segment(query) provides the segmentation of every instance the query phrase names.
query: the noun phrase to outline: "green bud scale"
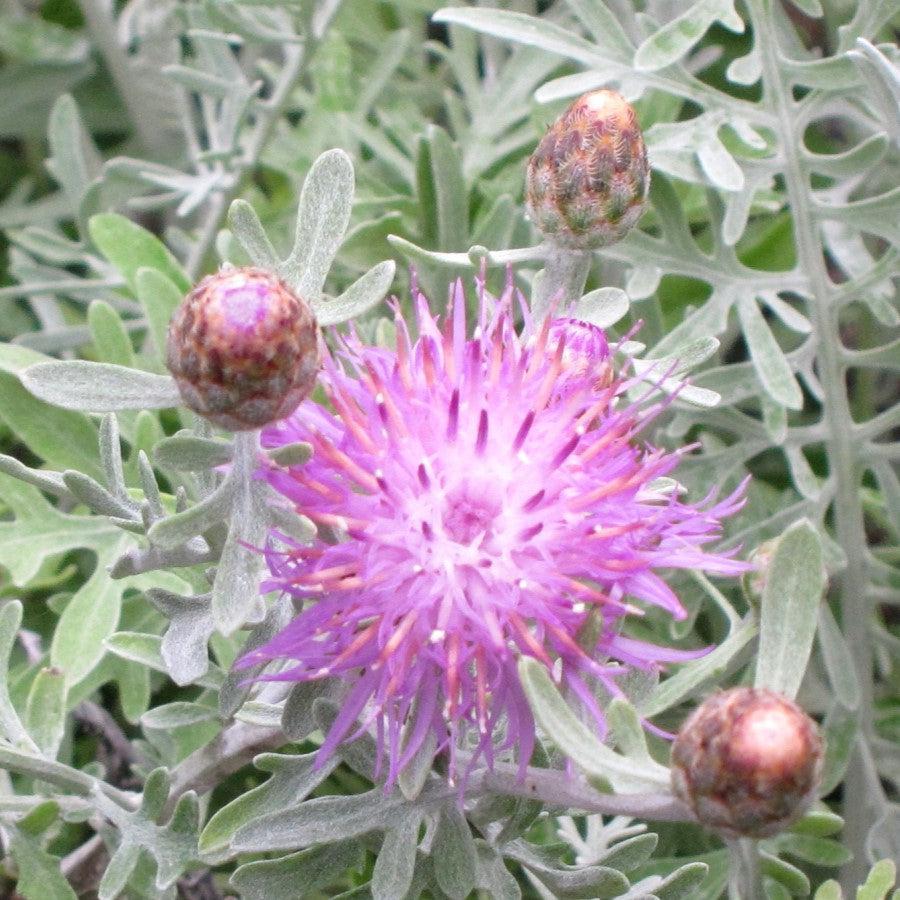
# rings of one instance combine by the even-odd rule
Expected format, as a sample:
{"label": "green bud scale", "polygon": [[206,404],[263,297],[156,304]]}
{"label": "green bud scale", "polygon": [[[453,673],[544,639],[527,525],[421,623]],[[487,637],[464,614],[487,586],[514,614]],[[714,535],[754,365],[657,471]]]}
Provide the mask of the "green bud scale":
{"label": "green bud scale", "polygon": [[552,125],[537,147],[528,164],[526,192],[526,206],[530,218],[550,242],[567,249],[580,250],[596,249],[621,240],[639,219],[645,207],[650,180],[645,144],[633,108],[620,94],[611,90],[599,90],[585,94],[573,103]]}
{"label": "green bud scale", "polygon": [[204,278],[186,297],[171,319],[167,344],[167,363],[187,407],[219,426],[231,431],[256,429],[289,415],[313,389],[320,365],[319,331],[311,308],[273,274],[260,268],[230,268]]}
{"label": "green bud scale", "polygon": [[727,836],[767,837],[777,833],[799,818],[812,803],[821,780],[824,748],[815,723],[795,702],[771,690],[739,687],[712,695],[686,720],[672,748],[672,780],[674,793],[691,808],[701,823]]}

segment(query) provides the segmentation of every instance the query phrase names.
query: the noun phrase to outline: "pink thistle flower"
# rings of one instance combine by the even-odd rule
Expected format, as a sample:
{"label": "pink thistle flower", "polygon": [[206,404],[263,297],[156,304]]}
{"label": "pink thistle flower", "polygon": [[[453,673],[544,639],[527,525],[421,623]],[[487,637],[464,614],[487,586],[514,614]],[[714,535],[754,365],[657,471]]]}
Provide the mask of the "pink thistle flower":
{"label": "pink thistle flower", "polygon": [[[527,337],[517,335],[512,319],[513,286],[497,301],[481,288],[479,322],[473,338],[466,338],[465,297],[457,282],[443,324],[434,319],[422,294],[415,295],[419,337],[414,341],[398,313],[396,350],[364,346],[354,333],[343,341],[340,360],[327,356],[321,378],[330,406],[306,400],[293,416],[263,431],[266,446],[308,440],[315,450],[311,461],[301,466],[268,469],[261,476],[315,522],[347,537],[300,546],[277,534],[289,549],[266,551],[271,574],[264,589],[282,589],[308,604],[281,633],[237,662],[243,668],[278,659],[294,663],[262,678],[298,682],[352,674],[352,685],[320,751],[323,759],[362,721],[360,731],[373,725],[390,761],[389,785],[433,734],[437,753],[448,750],[452,775],[459,748],[473,750],[468,766],[514,746],[523,768],[530,760],[536,729],[516,671],[520,655],[535,657],[578,699],[602,736],[606,726],[597,691],[621,695],[615,680],[633,667],[648,669],[703,654],[650,645],[622,634],[622,617],[642,612],[632,601],[662,608],[678,619],[686,612],[657,570],[678,567],[731,576],[746,571],[743,563],[703,548],[720,533],[720,520],[740,508],[742,489],[720,503],[687,504],[653,482],[673,470],[681,455],[638,445],[635,437],[667,401],[629,402],[623,394],[640,383],[655,394],[648,380],[614,375],[609,347],[601,329],[567,318],[535,328],[522,301]],[[595,645],[583,648],[584,634],[598,632]],[[592,612],[600,628],[584,629]]]}

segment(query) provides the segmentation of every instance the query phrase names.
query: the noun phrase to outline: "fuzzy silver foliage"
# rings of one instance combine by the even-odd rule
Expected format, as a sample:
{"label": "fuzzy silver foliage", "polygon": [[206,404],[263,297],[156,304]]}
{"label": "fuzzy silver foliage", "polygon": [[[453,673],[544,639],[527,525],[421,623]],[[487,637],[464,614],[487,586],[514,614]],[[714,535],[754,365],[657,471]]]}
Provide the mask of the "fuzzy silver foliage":
{"label": "fuzzy silver foliage", "polygon": [[[876,900],[892,889],[900,846],[900,769],[896,756],[900,509],[896,398],[900,318],[896,301],[900,79],[891,0],[860,2],[566,0],[438,3],[427,0],[127,0],[60,0],[62,25],[13,0],[0,11],[0,221],[7,255],[0,295],[0,722],[0,831],[6,871],[25,900],[178,896],[345,897],[698,897],[805,894],[840,898],[836,882],[810,883],[827,866],[840,866],[844,895]],[[514,277],[540,315],[554,303],[621,338],[643,321],[624,348],[640,373],[659,365],[676,397],[653,436],[661,444],[699,443],[667,487],[698,497],[754,474],[747,506],[725,538],[759,563],[740,596],[692,572],[678,577],[689,618],[673,627],[648,617],[647,634],[716,648],[661,679],[635,675],[607,710],[611,738],[601,744],[548,675],[524,664],[519,674],[543,736],[522,777],[513,755],[470,774],[463,795],[426,751],[386,794],[378,780],[378,743],[366,733],[318,767],[314,752],[337,716],[344,683],[250,686],[230,663],[278,633],[296,612],[286,599],[259,597],[260,545],[271,528],[308,542],[315,529],[250,476],[261,452],[255,433],[230,440],[181,409],[162,361],[167,320],[193,282],[223,264],[264,266],[304,289],[322,324],[353,323],[366,342],[388,343],[393,326],[379,303],[391,288],[397,262],[416,266],[419,286],[437,302],[456,276]],[[827,744],[822,798],[842,784],[842,801],[817,804],[794,831],[726,848],[702,833],[668,787],[667,746],[640,727],[646,717],[673,729],[712,686],[742,679],[793,695],[821,721]],[[566,252],[541,242],[521,203],[525,163],[548,123],[581,92],[609,86],[636,105],[653,171],[649,211],[626,239],[597,251]],[[271,452],[276,464],[297,466],[311,450],[297,443]],[[83,764],[90,735],[96,762]]]}

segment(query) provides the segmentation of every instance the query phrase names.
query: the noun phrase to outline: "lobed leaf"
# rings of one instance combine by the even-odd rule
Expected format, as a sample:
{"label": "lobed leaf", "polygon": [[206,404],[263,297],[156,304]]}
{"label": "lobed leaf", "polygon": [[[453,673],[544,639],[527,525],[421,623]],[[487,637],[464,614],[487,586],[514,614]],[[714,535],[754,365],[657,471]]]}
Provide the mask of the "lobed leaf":
{"label": "lobed leaf", "polygon": [[[297,900],[299,885],[306,895],[338,882],[342,873],[348,869],[359,867],[362,861],[362,848],[357,842],[342,842],[318,846],[276,859],[252,861],[239,866],[231,877],[230,882],[245,900]],[[403,892],[389,894],[391,898],[403,897]],[[379,897],[373,887],[373,896]]]}
{"label": "lobed leaf", "polygon": [[382,300],[388,291],[393,280],[396,266],[394,261],[390,260],[377,264],[346,289],[341,295],[334,299],[323,297],[317,302],[312,303],[318,324],[322,327],[332,326],[362,315]]}
{"label": "lobed leaf", "polygon": [[577,718],[552,681],[550,675],[542,663],[524,656],[519,663],[519,671],[524,691],[537,721],[553,742],[589,774],[609,783],[617,793],[649,792],[668,789],[668,769],[652,761],[638,764],[603,745],[581,720]]}

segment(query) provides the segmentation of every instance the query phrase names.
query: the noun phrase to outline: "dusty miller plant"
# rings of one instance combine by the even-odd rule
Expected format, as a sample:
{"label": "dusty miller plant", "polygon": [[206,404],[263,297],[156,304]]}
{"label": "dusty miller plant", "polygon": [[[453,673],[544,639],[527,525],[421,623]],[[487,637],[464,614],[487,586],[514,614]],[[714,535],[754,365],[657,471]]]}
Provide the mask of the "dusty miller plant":
{"label": "dusty miller plant", "polygon": [[[0,567],[0,827],[7,879],[26,900],[97,896],[371,897],[688,897],[887,897],[900,851],[897,673],[900,505],[896,392],[900,353],[896,299],[900,80],[891,28],[896,4],[701,0],[691,5],[590,0],[454,4],[371,0],[80,2],[12,3],[0,13],[0,217],[6,258],[0,296]],[[732,489],[749,471],[748,506],[729,522],[725,543],[759,564],[740,590],[684,571],[672,580],[690,615],[681,623],[650,617],[642,637],[716,649],[655,679],[637,677],[606,711],[612,736],[601,744],[541,667],[523,664],[519,673],[542,737],[523,775],[511,759],[473,773],[461,794],[440,764],[413,767],[386,793],[375,739],[366,733],[320,765],[315,758],[347,687],[337,682],[251,686],[231,663],[281,630],[296,612],[286,597],[260,596],[261,546],[272,527],[307,542],[316,526],[280,505],[252,474],[260,452],[255,433],[220,434],[183,409],[163,363],[167,320],[192,283],[222,264],[271,269],[309,300],[323,326],[351,320],[366,342],[387,345],[394,325],[380,301],[391,292],[407,310],[407,266],[438,310],[453,279],[481,273],[500,290],[508,268],[536,311],[554,304],[630,343],[635,369],[691,378],[652,430],[657,445],[698,444],[676,475],[691,497]],[[701,828],[669,791],[668,743],[642,731],[642,717],[672,731],[712,688],[742,682],[793,694],[821,723],[827,747],[820,802],[788,832],[754,843],[724,843]],[[542,240],[522,210],[525,161],[565,100],[610,85],[636,104],[653,171],[650,210],[626,239],[596,252],[561,251]],[[269,452],[275,463],[301,466],[312,448],[299,442]]]}

